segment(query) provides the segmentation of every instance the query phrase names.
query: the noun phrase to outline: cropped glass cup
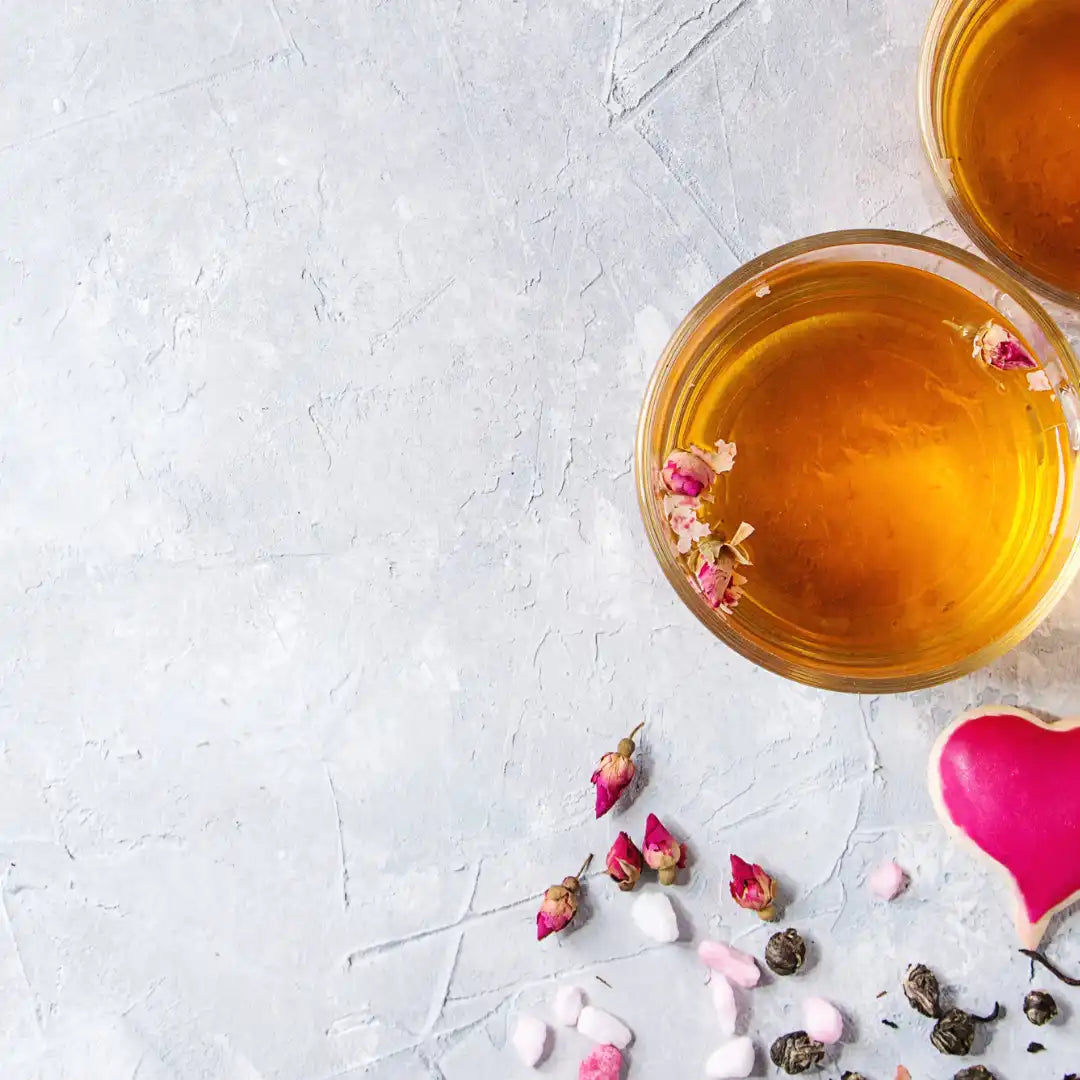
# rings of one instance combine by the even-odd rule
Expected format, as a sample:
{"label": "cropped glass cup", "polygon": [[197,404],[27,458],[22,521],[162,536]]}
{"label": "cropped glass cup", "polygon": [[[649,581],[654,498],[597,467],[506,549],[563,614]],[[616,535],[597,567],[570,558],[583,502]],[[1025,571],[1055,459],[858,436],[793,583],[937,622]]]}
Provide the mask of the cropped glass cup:
{"label": "cropped glass cup", "polygon": [[[945,134],[945,112],[950,73],[961,49],[976,27],[994,5],[992,0],[937,0],[930,18],[922,46],[918,75],[918,112],[923,144],[937,186],[951,214],[973,243],[991,260],[1037,294],[1074,311],[1080,311],[1080,294],[1046,280],[1021,265],[987,232],[962,196],[955,181]],[[1017,94],[1025,93],[1021,78],[1017,84]]]}
{"label": "cropped glass cup", "polygon": [[878,262],[918,268],[961,286],[997,311],[1020,332],[1043,369],[1059,389],[1067,434],[1067,452],[1075,462],[1080,450],[1080,367],[1064,335],[1020,283],[977,256],[935,239],[901,232],[878,230],[852,230],[809,237],[776,249],[749,262],[713,288],[685,317],[660,356],[646,391],[636,434],[635,473],[640,508],[649,543],[669,581],[686,605],[714,635],[743,656],[769,670],[808,685],[845,692],[904,692],[938,684],[978,669],[1015,647],[1041,622],[1066,591],[1080,567],[1080,500],[1069,490],[1038,595],[1008,630],[954,664],[936,665],[917,652],[880,658],[869,671],[864,663],[846,665],[841,658],[823,664],[820,658],[808,660],[797,644],[764,640],[741,623],[739,607],[730,616],[708,606],[680,558],[663,510],[659,476],[671,446],[665,444],[666,434],[685,412],[690,393],[712,341],[743,318],[764,285],[796,267],[823,262]]}

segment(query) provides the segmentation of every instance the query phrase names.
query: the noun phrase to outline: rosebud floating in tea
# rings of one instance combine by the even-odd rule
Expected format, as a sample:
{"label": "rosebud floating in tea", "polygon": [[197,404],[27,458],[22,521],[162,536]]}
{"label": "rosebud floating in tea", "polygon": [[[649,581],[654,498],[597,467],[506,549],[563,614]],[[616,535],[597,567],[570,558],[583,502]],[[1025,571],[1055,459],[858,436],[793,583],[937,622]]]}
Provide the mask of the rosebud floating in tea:
{"label": "rosebud floating in tea", "polygon": [[1029,371],[1038,368],[1037,363],[1013,334],[996,322],[991,321],[981,326],[974,337],[973,355],[990,366],[1002,371],[1023,370]]}
{"label": "rosebud floating in tea", "polygon": [[697,497],[711,485],[717,474],[729,471],[733,468],[736,452],[736,444],[719,441],[715,453],[693,445],[689,451],[675,449],[670,452],[661,473],[664,486],[674,494]]}
{"label": "rosebud floating in tea", "polygon": [[713,471],[706,461],[696,454],[681,450],[672,450],[662,470],[662,477],[665,485],[673,494],[697,497],[712,483]]}
{"label": "rosebud floating in tea", "polygon": [[590,854],[576,876],[564,878],[561,884],[553,886],[546,890],[537,918],[537,940],[542,940],[551,934],[561,931],[573,920],[579,908],[580,878],[586,871],[593,858]]}
{"label": "rosebud floating in tea", "polygon": [[664,885],[672,885],[676,882],[677,870],[686,867],[686,848],[673,837],[654,814],[650,814],[647,819],[643,850],[645,863],[652,869],[657,871],[660,883]]}
{"label": "rosebud floating in tea", "polygon": [[742,597],[747,578],[737,571],[736,567],[751,565],[751,560],[741,546],[754,532],[754,527],[743,521],[729,541],[723,541],[715,539],[699,541],[694,563],[694,579],[703,597],[710,606],[729,615]]}
{"label": "rosebud floating in tea", "polygon": [[732,877],[730,885],[731,896],[740,907],[756,912],[763,921],[773,921],[778,917],[774,905],[777,892],[776,881],[764,871],[760,865],[748,863],[733,853],[730,857]]}
{"label": "rosebud floating in tea", "polygon": [[637,726],[628,737],[621,740],[615,752],[608,753],[603,756],[598,767],[592,775],[591,782],[596,788],[595,814],[598,819],[612,808],[634,778],[636,771],[632,756],[636,748],[634,738],[644,725],[643,723]]}

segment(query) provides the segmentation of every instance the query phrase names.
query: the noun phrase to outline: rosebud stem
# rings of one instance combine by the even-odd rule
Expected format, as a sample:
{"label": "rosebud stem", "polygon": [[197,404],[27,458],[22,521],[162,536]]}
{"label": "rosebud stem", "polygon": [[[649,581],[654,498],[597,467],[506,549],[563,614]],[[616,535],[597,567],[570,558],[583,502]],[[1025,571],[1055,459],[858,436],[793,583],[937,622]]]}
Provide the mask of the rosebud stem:
{"label": "rosebud stem", "polygon": [[642,730],[645,725],[644,721],[639,724],[633,730],[627,738],[632,741],[633,741],[636,735]]}
{"label": "rosebud stem", "polygon": [[593,859],[592,853],[590,853],[583,864],[577,875],[575,875],[578,879],[582,878],[589,868]]}
{"label": "rosebud stem", "polygon": [[1028,958],[1041,964],[1064,983],[1070,986],[1080,986],[1080,979],[1070,977],[1065,974],[1058,968],[1042,953],[1034,950],[1020,949],[1021,953],[1028,957]]}
{"label": "rosebud stem", "polygon": [[991,1013],[986,1016],[980,1016],[969,1014],[972,1020],[979,1023],[987,1023],[992,1022],[998,1019],[1000,1012],[1000,1004],[996,1002],[994,1008]]}

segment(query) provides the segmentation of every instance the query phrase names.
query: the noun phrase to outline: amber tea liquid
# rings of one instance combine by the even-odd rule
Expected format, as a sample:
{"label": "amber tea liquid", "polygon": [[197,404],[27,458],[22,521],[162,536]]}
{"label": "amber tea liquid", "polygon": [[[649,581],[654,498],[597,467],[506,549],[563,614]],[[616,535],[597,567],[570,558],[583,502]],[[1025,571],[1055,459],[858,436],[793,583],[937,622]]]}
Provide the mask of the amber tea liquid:
{"label": "amber tea liquid", "polygon": [[1021,267],[1046,282],[1070,293],[1080,293],[1080,0],[987,0],[967,25],[948,65],[944,87],[942,130],[957,192],[983,231]]}
{"label": "amber tea liquid", "polygon": [[876,262],[814,263],[785,268],[766,296],[752,297],[710,342],[666,434],[668,447],[736,441],[737,465],[717,483],[707,516],[717,533],[729,536],[741,520],[754,525],[745,597],[730,617],[749,638],[804,665],[841,668],[856,676],[944,666],[959,661],[1005,634],[1030,610],[1045,586],[1062,516],[1068,512],[1072,465],[1063,417],[1056,395],[1031,389],[1024,372],[999,372],[972,355],[973,332],[992,318],[1012,330],[985,302],[951,282],[918,269]]}

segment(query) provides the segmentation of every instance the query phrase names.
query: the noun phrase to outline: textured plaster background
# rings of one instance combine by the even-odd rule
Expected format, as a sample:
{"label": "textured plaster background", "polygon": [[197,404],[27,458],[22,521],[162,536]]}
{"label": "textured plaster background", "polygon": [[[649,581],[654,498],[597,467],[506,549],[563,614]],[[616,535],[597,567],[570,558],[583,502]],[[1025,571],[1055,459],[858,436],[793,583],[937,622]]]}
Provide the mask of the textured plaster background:
{"label": "textured plaster background", "polygon": [[[532,928],[537,894],[654,809],[690,841],[694,866],[677,898],[689,938],[712,934],[760,950],[768,932],[720,897],[730,849],[776,868],[815,958],[806,976],[755,990],[750,1030],[763,1044],[796,1025],[799,997],[825,992],[849,1014],[849,1041],[825,1075],[851,1068],[888,1080],[902,1060],[919,1080],[952,1076],[895,990],[907,961],[932,962],[966,1006],[1009,1005],[983,1058],[1004,1078],[1055,1077],[1080,1067],[1080,1017],[1038,1036],[1051,1051],[1032,1059],[1018,1006],[1030,974],[1014,948],[1004,890],[934,824],[922,777],[928,746],[956,710],[989,699],[1076,711],[1080,590],[1025,646],[985,672],[931,693],[862,700],[801,689],[755,669],[707,637],[662,580],[639,527],[630,466],[636,407],[665,336],[703,291],[747,257],[807,232],[868,224],[955,236],[923,176],[912,96],[926,0],[197,0],[4,0],[0,41],[0,318],[3,406],[0,445],[0,1074],[6,1080],[457,1080],[525,1075],[504,1044],[514,1011],[543,1006],[557,978],[572,977],[636,1029],[630,1077],[695,1076],[716,1041],[704,978],[687,946],[649,946],[631,925],[627,898],[594,879],[580,929],[538,947]],[[596,758],[642,718],[645,790],[619,814],[595,824],[587,778]],[[866,870],[893,854],[913,873],[911,892],[890,907],[869,903]],[[542,1074],[572,1078],[586,1043],[563,1031]],[[1061,962],[1080,963],[1076,920],[1052,938]]]}

